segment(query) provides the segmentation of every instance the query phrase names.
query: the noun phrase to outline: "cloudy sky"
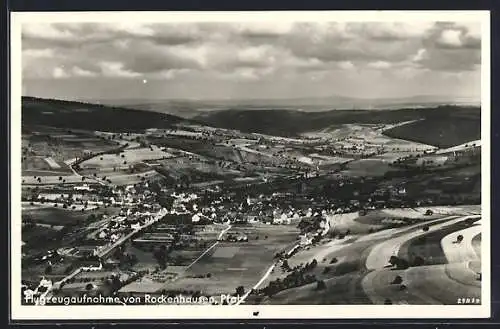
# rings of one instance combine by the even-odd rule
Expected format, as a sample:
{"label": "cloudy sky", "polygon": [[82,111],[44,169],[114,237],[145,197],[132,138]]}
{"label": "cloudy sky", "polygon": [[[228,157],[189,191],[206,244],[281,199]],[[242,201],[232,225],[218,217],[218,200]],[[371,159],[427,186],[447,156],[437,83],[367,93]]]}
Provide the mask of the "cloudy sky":
{"label": "cloudy sky", "polygon": [[480,97],[480,23],[436,22],[347,23],[343,22],[299,23],[207,23],[110,24],[98,23],[24,23],[22,29],[23,95],[69,99],[164,99],[171,98],[212,99],[316,97],[338,95],[361,98],[405,97],[415,95],[449,95],[461,97]]}

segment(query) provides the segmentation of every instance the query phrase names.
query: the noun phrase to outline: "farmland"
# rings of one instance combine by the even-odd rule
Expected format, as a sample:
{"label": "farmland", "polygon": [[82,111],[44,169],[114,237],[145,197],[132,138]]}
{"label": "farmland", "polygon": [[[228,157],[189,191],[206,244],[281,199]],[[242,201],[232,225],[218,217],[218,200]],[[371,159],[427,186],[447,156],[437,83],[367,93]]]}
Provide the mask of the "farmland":
{"label": "farmland", "polygon": [[120,169],[127,168],[131,165],[135,165],[144,161],[151,160],[164,159],[172,156],[169,154],[156,147],[152,147],[150,148],[144,148],[128,149],[116,154],[106,154],[92,158],[83,162],[79,166],[83,169],[98,169],[104,171],[111,171],[115,168]]}
{"label": "farmland", "polygon": [[[298,231],[293,227],[261,225],[256,224],[247,226],[236,226],[227,231],[224,235],[248,235],[248,242],[221,242],[188,268],[177,280],[164,286],[166,290],[199,290],[208,295],[215,295],[223,293],[233,293],[237,286],[243,285],[248,291],[267,270],[273,262],[273,258],[276,253],[288,248],[296,242]],[[196,278],[202,275],[206,276],[210,272],[210,278]]]}

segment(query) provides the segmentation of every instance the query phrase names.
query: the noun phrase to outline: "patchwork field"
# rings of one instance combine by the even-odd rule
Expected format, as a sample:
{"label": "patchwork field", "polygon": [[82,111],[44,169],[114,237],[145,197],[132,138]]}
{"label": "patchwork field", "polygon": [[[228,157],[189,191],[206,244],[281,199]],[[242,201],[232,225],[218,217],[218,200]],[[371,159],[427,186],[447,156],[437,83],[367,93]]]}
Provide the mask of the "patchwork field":
{"label": "patchwork field", "polygon": [[98,169],[119,167],[136,164],[144,161],[167,158],[172,156],[172,155],[161,150],[160,148],[152,146],[151,148],[145,148],[127,149],[118,154],[106,154],[92,158],[81,163],[80,166],[83,169]]}
{"label": "patchwork field", "polygon": [[408,140],[391,137],[383,134],[386,129],[391,127],[391,125],[369,124],[347,124],[343,125],[336,125],[330,128],[324,129],[316,133],[306,133],[305,135],[309,137],[320,137],[325,139],[332,140],[334,145],[340,148],[364,147],[383,147],[387,151],[399,151],[403,152],[423,150],[428,149],[432,149],[433,147],[425,144]]}
{"label": "patchwork field", "polygon": [[[195,263],[191,265],[181,277],[164,288],[168,290],[198,290],[207,295],[218,295],[224,293],[234,293],[236,288],[241,285],[245,287],[245,291],[251,289],[267,271],[269,266],[273,263],[273,258],[276,253],[291,247],[296,242],[298,231],[294,226],[274,226],[258,224],[250,226],[234,227],[224,235],[248,235],[248,242],[220,242]],[[194,278],[194,277],[210,273],[210,278]]]}

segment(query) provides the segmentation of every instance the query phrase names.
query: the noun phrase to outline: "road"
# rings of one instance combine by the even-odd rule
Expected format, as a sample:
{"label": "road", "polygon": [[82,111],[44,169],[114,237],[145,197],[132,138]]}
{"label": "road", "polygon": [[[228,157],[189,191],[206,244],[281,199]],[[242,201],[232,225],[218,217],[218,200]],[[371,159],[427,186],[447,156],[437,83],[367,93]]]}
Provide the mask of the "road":
{"label": "road", "polygon": [[225,233],[233,227],[231,225],[227,225],[229,226],[222,230],[218,236],[217,241],[209,247],[198,257],[190,264],[187,266],[185,270],[189,269],[192,266],[197,262],[206,254],[216,246],[217,246]]}
{"label": "road", "polygon": [[167,214],[167,210],[163,208],[155,215],[154,219],[148,222],[139,228],[136,229],[122,237],[104,249],[105,250],[98,251],[97,256],[100,258],[102,258],[109,254],[114,249],[119,246],[132,237],[132,236],[141,231],[157,222],[160,219]]}
{"label": "road", "polygon": [[275,267],[277,266],[277,262],[272,264],[258,282],[253,286],[251,290],[249,290],[237,301],[236,305],[239,305],[245,301],[252,291],[258,289],[263,282],[267,279],[272,272]]}

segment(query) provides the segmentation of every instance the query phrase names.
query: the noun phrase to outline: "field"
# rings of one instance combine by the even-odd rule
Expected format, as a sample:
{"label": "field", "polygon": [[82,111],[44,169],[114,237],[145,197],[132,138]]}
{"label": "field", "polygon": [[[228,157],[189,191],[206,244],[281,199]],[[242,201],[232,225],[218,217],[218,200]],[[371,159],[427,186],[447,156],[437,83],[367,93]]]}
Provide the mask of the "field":
{"label": "field", "polygon": [[[467,218],[477,220],[477,216],[468,217],[468,213],[478,212],[476,207],[432,207],[437,216],[423,216],[420,209],[389,209],[375,212],[362,219],[367,223],[379,224],[388,216],[412,218],[414,221],[398,228],[386,229],[373,233],[367,234],[355,229],[362,218],[352,215],[343,220],[343,225],[355,232],[342,239],[328,239],[300,251],[287,260],[291,267],[302,265],[316,259],[317,266],[307,271],[307,275],[314,275],[315,282],[282,290],[273,294],[250,298],[247,303],[278,304],[384,304],[389,300],[391,304],[458,304],[460,296],[468,296],[476,302],[480,299],[480,282],[476,279],[480,266],[480,257],[478,251],[481,230],[479,221],[471,225]],[[392,255],[409,262],[409,269],[401,269],[388,264]],[[282,281],[286,273],[274,273],[273,281],[280,277]],[[460,233],[464,236],[463,242],[459,244],[455,241]],[[402,283],[392,283],[398,275],[402,278]],[[423,257],[423,264],[415,264],[417,257]],[[318,288],[317,280],[325,284],[323,288]]]}
{"label": "field", "polygon": [[81,163],[80,166],[83,169],[109,170],[115,168],[127,168],[131,165],[143,162],[143,161],[161,159],[171,157],[171,154],[163,151],[157,147],[150,148],[127,149],[118,154],[106,154],[92,158]]}
{"label": "field", "polygon": [[159,146],[163,146],[201,155],[212,159],[223,160],[235,162],[240,162],[234,147],[212,143],[212,142],[200,140],[194,140],[189,138],[177,137],[172,137],[160,138],[150,137],[149,139],[151,143]]}
{"label": "field", "polygon": [[320,137],[324,139],[334,141],[333,145],[337,147],[346,149],[355,147],[368,148],[377,148],[382,147],[387,151],[399,151],[404,152],[429,149],[434,148],[428,145],[408,140],[394,138],[384,135],[383,132],[395,125],[367,124],[345,124],[343,125],[337,125],[315,132],[306,133],[305,135],[309,137]]}
{"label": "field", "polygon": [[184,177],[188,178],[190,182],[203,182],[217,180],[223,180],[228,178],[241,177],[243,173],[237,170],[217,165],[214,161],[210,161],[186,156],[182,156],[158,161],[159,166],[157,170],[166,175],[176,180],[179,180]]}
{"label": "field", "polygon": [[[105,174],[107,179],[114,185],[130,185],[135,184],[142,181],[146,179],[153,179],[156,177],[161,177],[156,171],[152,170],[147,171],[136,174],[128,174],[112,173],[111,175]],[[102,172],[100,176],[104,176]]]}
{"label": "field", "polygon": [[[249,242],[220,242],[195,263],[191,265],[181,277],[164,288],[168,290],[199,290],[208,295],[216,295],[224,293],[234,293],[236,287],[243,285],[247,291],[253,287],[266,272],[273,262],[273,258],[276,253],[291,247],[296,242],[298,231],[292,226],[273,226],[261,224],[256,224],[251,226],[233,227],[225,235],[231,234],[236,235],[243,234],[248,236]],[[196,276],[205,275],[210,272],[210,278],[195,278]]]}
{"label": "field", "polygon": [[[117,144],[94,136],[91,131],[69,131],[43,126],[30,126],[24,128],[22,142],[22,173],[26,184],[40,184],[34,176],[40,177],[47,184],[53,184],[53,176],[64,176],[66,181],[72,180],[73,171],[70,167],[70,163],[76,158],[81,157],[91,152],[99,152],[115,148]],[[29,178],[33,176],[33,180]]]}

